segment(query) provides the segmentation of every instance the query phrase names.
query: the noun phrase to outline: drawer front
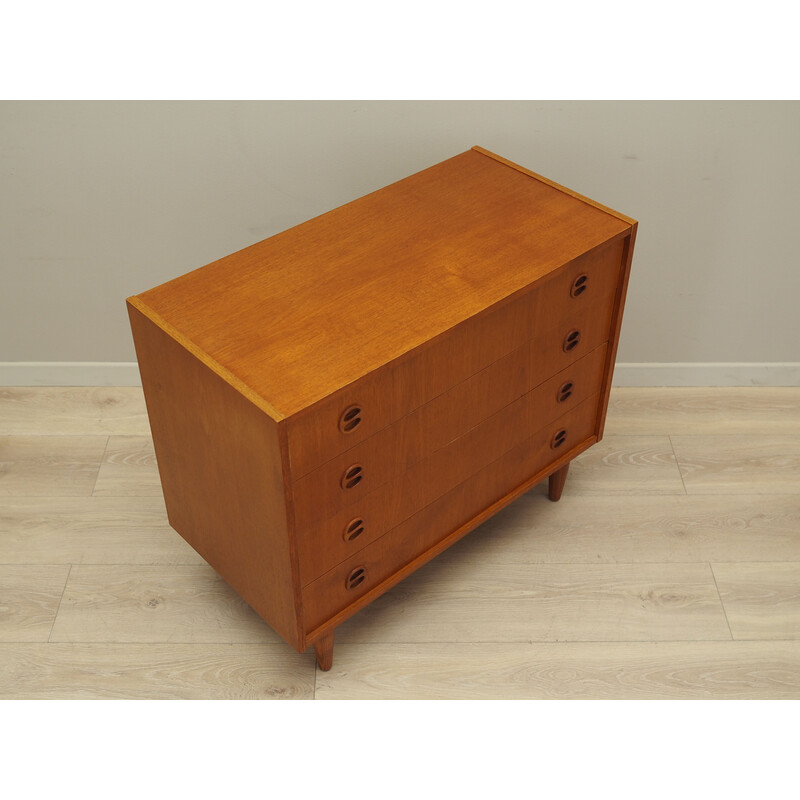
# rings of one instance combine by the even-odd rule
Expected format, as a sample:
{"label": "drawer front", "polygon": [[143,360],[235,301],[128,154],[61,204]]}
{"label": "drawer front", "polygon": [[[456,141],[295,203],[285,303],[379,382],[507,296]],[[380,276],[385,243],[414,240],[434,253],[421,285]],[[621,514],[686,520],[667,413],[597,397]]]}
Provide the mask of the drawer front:
{"label": "drawer front", "polygon": [[589,328],[598,319],[606,321],[602,341],[606,340],[622,263],[624,240],[619,239],[594,250],[560,268],[550,277],[501,304],[465,321],[393,362],[334,393],[288,419],[288,441],[291,473],[295,480],[364,440],[543,333],[560,328],[576,319]]}
{"label": "drawer front", "polygon": [[[603,374],[606,349],[604,345],[458,438],[447,444],[394,479],[367,493],[331,516],[306,526],[296,525],[301,579],[304,585],[366,546],[479,470],[485,465],[598,392]],[[390,461],[393,456],[389,452],[385,457]],[[566,384],[572,384],[568,390],[563,390]],[[363,483],[371,477],[366,473]]]}
{"label": "drawer front", "polygon": [[[575,327],[565,326],[532,341],[364,441],[295,482],[292,487],[296,526],[300,530],[333,516],[343,509],[356,504],[369,494],[489,418],[518,401],[552,376],[566,369],[571,373],[559,382],[555,377],[528,399],[538,409],[535,418],[545,423],[566,409],[557,402],[555,383],[575,382],[573,403],[599,390],[603,371],[606,348],[602,343],[608,328],[597,322],[587,328],[575,320]],[[567,338],[572,330],[579,330],[578,344],[568,349]]]}
{"label": "drawer front", "polygon": [[361,551],[329,571],[303,589],[304,625],[307,633],[318,627],[456,530],[539,472],[543,471],[561,455],[561,449],[552,450],[551,443],[560,430],[567,430],[571,447],[584,443],[592,437],[595,429],[598,395],[594,395],[496,460]]}

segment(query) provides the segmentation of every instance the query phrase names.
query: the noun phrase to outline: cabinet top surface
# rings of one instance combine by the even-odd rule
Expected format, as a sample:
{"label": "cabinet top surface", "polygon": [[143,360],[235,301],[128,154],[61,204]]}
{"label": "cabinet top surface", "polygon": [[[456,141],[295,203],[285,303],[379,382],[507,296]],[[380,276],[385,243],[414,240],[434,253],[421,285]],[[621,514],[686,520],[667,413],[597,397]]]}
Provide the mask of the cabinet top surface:
{"label": "cabinet top surface", "polygon": [[629,231],[634,221],[553,184],[479,148],[475,148],[130,299],[136,307],[191,350],[219,374],[257,400],[277,419],[289,416],[442,333],[536,281],[590,249]]}

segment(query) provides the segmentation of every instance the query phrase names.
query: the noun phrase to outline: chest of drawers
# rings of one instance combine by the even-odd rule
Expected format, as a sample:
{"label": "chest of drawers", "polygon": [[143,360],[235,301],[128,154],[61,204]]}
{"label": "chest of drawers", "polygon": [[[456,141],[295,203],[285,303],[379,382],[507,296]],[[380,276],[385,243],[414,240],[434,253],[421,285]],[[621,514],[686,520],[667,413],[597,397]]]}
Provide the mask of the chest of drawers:
{"label": "chest of drawers", "polygon": [[290,645],[301,651],[313,644],[321,669],[331,668],[334,628],[539,481],[549,478],[550,499],[559,499],[570,461],[602,437],[637,222],[477,147],[227,257],[128,299],[128,308],[169,522]]}

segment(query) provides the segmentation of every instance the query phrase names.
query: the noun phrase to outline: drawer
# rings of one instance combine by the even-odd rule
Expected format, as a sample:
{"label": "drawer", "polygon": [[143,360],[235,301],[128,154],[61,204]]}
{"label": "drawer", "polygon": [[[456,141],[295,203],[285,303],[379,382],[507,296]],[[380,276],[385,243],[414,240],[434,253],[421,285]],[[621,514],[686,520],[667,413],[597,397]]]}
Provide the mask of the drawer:
{"label": "drawer", "polygon": [[[600,346],[608,329],[598,320],[586,326],[573,319],[574,327],[564,326],[529,342],[485,369],[295,482],[292,488],[297,529],[306,528],[358,502],[367,495],[527,394],[555,373],[568,369],[572,372],[553,388],[554,379],[529,401],[536,404],[543,423],[557,415],[556,391],[561,384],[570,381],[575,383],[573,393],[582,399],[597,390],[602,377],[606,347]],[[579,331],[578,345],[568,348],[567,338],[574,329]]]}
{"label": "drawer", "polygon": [[593,250],[558,269],[548,278],[446,331],[381,368],[346,386],[287,419],[290,466],[293,479],[297,479],[364,440],[543,333],[561,328],[578,318],[586,328],[599,324],[605,331],[601,341],[607,340],[622,262],[624,240],[618,239]]}
{"label": "drawer", "polygon": [[[417,463],[394,479],[367,493],[323,520],[296,527],[301,578],[304,585],[378,538],[498,457],[598,391],[604,370],[606,349],[604,345],[480,424]],[[567,395],[559,390],[567,383],[573,384]],[[388,453],[387,460],[391,461],[394,454]]]}
{"label": "drawer", "polygon": [[538,473],[547,474],[547,468],[561,455],[561,451],[551,449],[552,438],[562,429],[567,430],[572,448],[589,440],[595,432],[598,395],[594,395],[502,456],[359,552],[323,575],[303,589],[304,624],[307,632],[313,630],[344,609],[409,563]]}

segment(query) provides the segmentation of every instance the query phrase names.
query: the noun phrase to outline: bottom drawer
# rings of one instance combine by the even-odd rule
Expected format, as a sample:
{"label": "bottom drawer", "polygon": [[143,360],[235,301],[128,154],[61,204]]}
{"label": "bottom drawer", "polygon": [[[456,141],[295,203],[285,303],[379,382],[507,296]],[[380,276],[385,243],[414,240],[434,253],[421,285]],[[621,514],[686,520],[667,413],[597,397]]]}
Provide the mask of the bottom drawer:
{"label": "bottom drawer", "polygon": [[303,610],[305,631],[311,632],[453,532],[552,463],[563,454],[561,448],[552,446],[557,432],[567,430],[567,450],[579,445],[594,435],[599,395],[595,395],[519,444],[469,478],[353,556],[303,588]]}

